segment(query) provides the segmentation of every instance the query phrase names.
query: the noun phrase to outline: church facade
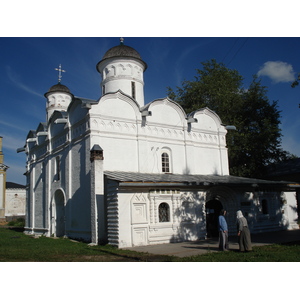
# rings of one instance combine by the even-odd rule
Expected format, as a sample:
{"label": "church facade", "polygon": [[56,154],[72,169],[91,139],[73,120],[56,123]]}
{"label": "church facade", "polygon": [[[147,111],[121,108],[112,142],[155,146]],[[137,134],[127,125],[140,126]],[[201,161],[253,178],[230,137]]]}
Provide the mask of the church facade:
{"label": "church facade", "polygon": [[41,123],[27,134],[25,147],[17,150],[27,152],[27,171],[26,221],[25,234],[61,236],[84,240],[94,244],[108,243],[121,248],[134,246],[204,239],[218,234],[217,217],[222,207],[228,211],[227,219],[230,234],[235,234],[235,212],[241,209],[247,218],[252,233],[266,231],[298,228],[296,208],[295,187],[288,183],[242,178],[230,176],[226,143],[227,128],[217,114],[208,108],[202,108],[187,115],[180,105],[168,98],[161,98],[145,104],[143,75],[147,68],[138,51],[122,43],[108,50],[96,67],[102,78],[101,85],[102,95],[98,101],[75,97],[66,86],[59,83],[51,87],[46,94],[46,122]]}

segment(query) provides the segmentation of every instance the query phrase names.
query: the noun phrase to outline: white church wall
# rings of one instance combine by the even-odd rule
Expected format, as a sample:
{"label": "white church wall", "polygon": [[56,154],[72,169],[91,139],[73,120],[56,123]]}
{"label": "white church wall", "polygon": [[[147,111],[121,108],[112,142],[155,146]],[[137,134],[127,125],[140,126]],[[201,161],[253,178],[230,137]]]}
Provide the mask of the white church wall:
{"label": "white church wall", "polygon": [[155,124],[157,126],[166,126],[170,125],[174,128],[179,128],[183,130],[186,124],[184,112],[175,104],[166,98],[167,99],[156,100],[152,102],[147,110],[151,111],[152,115],[147,117],[147,124],[150,126]]}
{"label": "white church wall", "polygon": [[138,172],[138,156],[139,158],[137,137],[138,133],[138,118],[141,119],[139,110],[137,104],[127,97],[119,93],[120,98],[115,98],[110,95],[103,96],[98,105],[94,105],[90,111],[91,121],[91,146],[98,143],[104,152],[104,170],[121,170]]}
{"label": "white church wall", "polygon": [[103,149],[104,156],[104,160],[103,164],[104,170],[108,170],[115,171],[119,170],[126,171],[138,172],[138,151],[137,142],[134,136],[134,128],[132,128],[132,133],[130,136],[129,134],[121,136],[121,132],[112,134],[108,134],[104,136],[94,135],[91,136],[91,146],[97,144]]}
{"label": "white church wall", "polygon": [[89,111],[87,108],[84,108],[82,103],[79,99],[75,98],[74,97],[68,108],[68,120],[71,127],[72,127],[79,122],[83,123],[82,122],[83,120],[87,120],[87,116]]}
{"label": "white church wall", "polygon": [[35,166],[35,176],[33,184],[34,193],[35,201],[34,199],[35,214],[35,218],[34,227],[37,228],[45,228],[45,214],[47,210],[46,209],[46,196],[44,186],[43,178],[43,173],[44,171],[42,167],[42,161],[38,161]]}
{"label": "white church wall", "polygon": [[171,173],[182,173],[186,168],[186,160],[184,144],[184,135],[182,130],[172,128],[171,126],[160,126],[156,124],[151,125],[147,124],[146,126],[139,128],[139,137],[138,141],[139,157],[139,164],[140,172],[151,173],[161,173],[162,171],[161,155],[164,150],[169,151],[170,156],[171,168]]}
{"label": "white church wall", "polygon": [[90,209],[91,207],[91,193],[90,186],[91,188],[90,177],[90,139],[86,137],[72,144],[71,153],[72,159],[71,176],[72,180],[69,198],[67,205],[66,212],[68,212],[67,216],[69,225],[68,232],[70,236],[79,237],[85,239],[90,238],[91,223],[90,219],[91,213]]}
{"label": "white church wall", "polygon": [[220,150],[218,148],[208,147],[201,147],[197,146],[199,147],[193,147],[193,156],[190,157],[189,162],[189,163],[193,163],[193,174],[201,174],[222,175],[227,175],[224,171],[222,167],[220,154]]}
{"label": "white church wall", "polygon": [[197,120],[197,122],[192,124],[193,129],[203,132],[214,133],[218,132],[218,130],[220,127],[220,122],[217,118],[211,111],[207,109],[203,109],[196,112],[195,112],[194,116]]}
{"label": "white church wall", "polygon": [[[238,199],[240,204],[239,208],[244,214],[248,221],[248,223],[251,233],[256,233],[280,230],[288,229],[292,229],[296,223],[295,194],[294,192],[269,190],[248,191],[248,193],[244,190],[238,189],[240,190]],[[288,198],[291,204],[291,205],[286,204]]]}
{"label": "white church wall", "polygon": [[[119,188],[114,190],[117,192],[118,230],[118,242],[116,245],[121,248],[128,247],[152,244],[175,242],[186,240],[192,241],[201,238],[205,238],[206,231],[205,226],[205,214],[204,195],[202,192],[196,193],[188,190],[181,192],[179,190],[164,188],[155,190],[147,189],[142,190],[139,188]],[[159,208],[161,204],[167,204],[169,208],[169,217],[168,221],[160,221]],[[114,201],[108,196],[109,215],[113,216],[113,207],[115,207],[114,211],[116,212],[116,197],[113,197]],[[109,220],[109,225],[113,222]],[[109,194],[112,194],[110,190]]]}
{"label": "white church wall", "polygon": [[284,210],[286,217],[288,225],[287,226],[288,229],[299,229],[299,225],[297,223],[298,219],[297,208],[297,204],[295,200],[296,198],[296,194],[293,190],[293,192],[285,192],[284,195]]}
{"label": "white church wall", "polygon": [[141,115],[137,103],[130,98],[120,93],[110,95],[106,95],[101,98],[97,105],[93,105],[90,111],[90,115],[99,115],[102,117],[107,118],[111,117],[112,119],[136,121],[138,118],[141,119]]}
{"label": "white church wall", "polygon": [[[119,90],[128,95],[132,98],[132,82],[136,83],[135,84],[135,96],[140,106],[144,106],[144,93],[143,89],[144,85],[143,78],[143,70],[144,68],[141,63],[137,62],[136,60],[132,60],[128,61],[128,59],[116,58],[113,59],[107,59],[102,66],[102,76],[103,80],[102,82],[102,86],[105,86],[105,93],[117,92]],[[98,71],[101,73],[101,70]]]}
{"label": "white church wall", "polygon": [[132,193],[118,193],[118,207],[119,229],[119,246],[120,248],[127,247],[131,247],[132,245],[132,239],[136,237],[136,233],[134,229],[135,228],[132,224],[131,208],[130,201],[134,194]]}

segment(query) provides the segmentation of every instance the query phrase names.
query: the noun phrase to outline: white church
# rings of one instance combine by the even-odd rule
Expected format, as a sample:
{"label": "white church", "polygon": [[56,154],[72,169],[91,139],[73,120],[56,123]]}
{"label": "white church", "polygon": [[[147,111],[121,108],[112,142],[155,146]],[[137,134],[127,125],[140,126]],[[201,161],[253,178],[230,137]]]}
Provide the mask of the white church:
{"label": "white church", "polygon": [[26,171],[27,183],[25,234],[73,238],[95,244],[109,243],[120,248],[154,244],[196,240],[209,238],[218,234],[217,218],[221,209],[226,209],[230,235],[236,234],[236,211],[240,209],[247,218],[252,233],[298,228],[296,208],[295,186],[286,182],[267,181],[230,176],[226,143],[227,128],[216,113],[208,108],[202,108],[187,115],[180,105],[166,97],[145,104],[143,75],[148,67],[136,50],[126,45],[121,38],[121,44],[108,50],[97,65],[97,69],[101,76],[102,95],[98,101],[75,97],[67,87],[59,82],[46,92],[46,122],[41,122],[35,130],[29,130],[25,146],[16,151],[25,151],[27,159]]}

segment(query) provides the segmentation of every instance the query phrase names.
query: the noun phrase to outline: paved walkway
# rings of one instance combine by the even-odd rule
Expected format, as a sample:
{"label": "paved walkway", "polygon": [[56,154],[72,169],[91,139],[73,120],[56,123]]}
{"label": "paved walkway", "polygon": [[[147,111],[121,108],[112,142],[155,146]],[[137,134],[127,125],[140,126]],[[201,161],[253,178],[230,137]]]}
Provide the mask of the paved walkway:
{"label": "paved walkway", "polygon": [[[153,254],[172,255],[180,257],[186,257],[190,256],[203,254],[209,252],[218,252],[218,238],[207,239],[207,240],[191,242],[174,243],[143,246],[132,247],[125,249],[141,252],[147,252]],[[256,234],[251,234],[252,246],[260,246],[278,243],[276,244],[296,241],[300,241],[300,229],[293,230],[272,232]],[[238,250],[239,248],[237,241],[237,237],[231,236],[229,239],[229,250]]]}

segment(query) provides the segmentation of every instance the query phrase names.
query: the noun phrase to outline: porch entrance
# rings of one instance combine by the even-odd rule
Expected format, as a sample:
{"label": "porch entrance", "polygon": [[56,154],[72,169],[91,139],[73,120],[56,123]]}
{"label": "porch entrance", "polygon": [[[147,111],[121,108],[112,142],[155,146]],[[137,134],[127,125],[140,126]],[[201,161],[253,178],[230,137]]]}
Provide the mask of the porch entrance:
{"label": "porch entrance", "polygon": [[207,237],[209,238],[213,237],[217,237],[219,236],[218,223],[218,219],[221,209],[223,209],[223,207],[220,201],[214,199],[209,201],[206,204],[206,225]]}

